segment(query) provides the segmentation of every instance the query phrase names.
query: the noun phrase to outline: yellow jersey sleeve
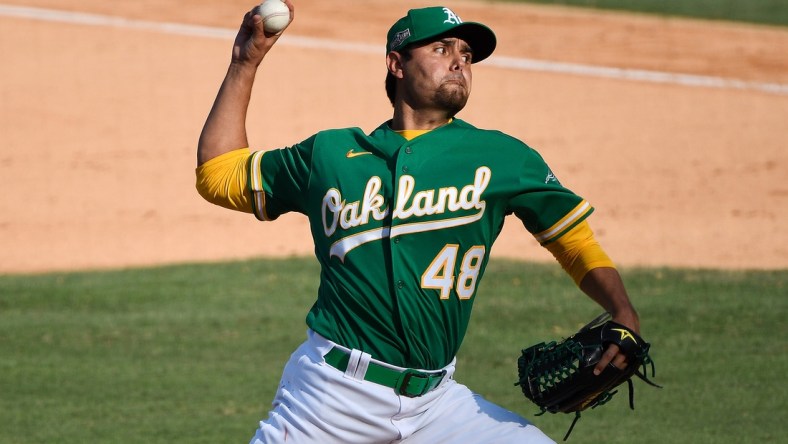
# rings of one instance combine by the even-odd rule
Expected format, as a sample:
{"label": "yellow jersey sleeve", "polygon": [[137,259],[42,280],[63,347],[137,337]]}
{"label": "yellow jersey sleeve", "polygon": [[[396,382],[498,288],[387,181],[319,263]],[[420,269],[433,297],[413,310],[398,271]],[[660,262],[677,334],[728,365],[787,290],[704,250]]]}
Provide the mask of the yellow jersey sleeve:
{"label": "yellow jersey sleeve", "polygon": [[573,279],[578,286],[587,273],[594,268],[615,268],[614,264],[595,239],[588,222],[584,220],[573,228],[545,246]]}
{"label": "yellow jersey sleeve", "polygon": [[200,195],[209,202],[233,210],[252,213],[252,196],[248,184],[248,163],[251,156],[249,148],[242,148],[218,156],[204,163],[196,168],[196,187]]}

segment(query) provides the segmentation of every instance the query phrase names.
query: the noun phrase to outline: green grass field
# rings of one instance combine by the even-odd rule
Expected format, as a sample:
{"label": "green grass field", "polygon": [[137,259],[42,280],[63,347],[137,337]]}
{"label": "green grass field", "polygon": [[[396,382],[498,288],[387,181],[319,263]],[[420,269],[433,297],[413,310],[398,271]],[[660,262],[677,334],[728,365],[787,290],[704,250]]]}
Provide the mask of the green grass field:
{"label": "green grass field", "polygon": [[746,22],[782,26],[788,26],[788,2],[784,0],[507,0],[513,2],[564,5],[637,12],[667,16],[679,16],[717,20]]}
{"label": "green grass field", "polygon": [[[247,443],[269,406],[285,360],[305,336],[304,316],[314,300],[319,269],[312,258],[215,263],[113,271],[0,276],[0,443]],[[650,341],[661,391],[635,381],[635,411],[628,410],[625,387],[606,407],[583,414],[568,443],[707,444],[781,443],[788,436],[786,374],[788,366],[788,271],[732,271],[626,268],[621,271],[643,320],[643,336]],[[534,420],[548,434],[560,441],[573,418],[568,415],[533,416],[538,410],[524,399],[514,384],[519,349],[535,342],[565,337],[600,311],[580,293],[557,265],[493,261],[481,286],[470,330],[459,356],[457,379],[494,401]],[[550,3],[788,26],[788,3],[784,0],[531,0],[535,3]]]}
{"label": "green grass field", "polygon": [[[246,443],[270,404],[284,361],[305,335],[304,317],[314,298],[319,270],[311,258],[206,264],[88,273],[67,273],[0,277],[0,443],[58,442],[63,443]],[[659,269],[655,270],[625,269],[621,270],[643,319],[643,334],[652,344],[660,391],[636,381],[635,411],[628,410],[626,389],[603,408],[585,413],[570,437],[569,443],[779,443],[786,437],[786,307],[788,303],[788,270],[739,272]],[[564,337],[599,311],[594,304],[579,293],[557,265],[499,261],[492,261],[481,287],[469,333],[460,353],[457,379],[496,402],[535,420],[547,433],[560,441],[571,420],[571,415],[532,416],[536,411],[513,386],[519,349],[534,342]]]}

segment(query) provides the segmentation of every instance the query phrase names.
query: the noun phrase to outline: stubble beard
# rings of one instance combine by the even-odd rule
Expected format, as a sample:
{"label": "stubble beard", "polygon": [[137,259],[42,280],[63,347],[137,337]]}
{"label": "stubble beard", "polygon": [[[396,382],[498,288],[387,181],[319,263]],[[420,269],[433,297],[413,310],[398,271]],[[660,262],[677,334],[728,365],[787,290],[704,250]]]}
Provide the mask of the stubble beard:
{"label": "stubble beard", "polygon": [[433,99],[435,104],[439,107],[446,110],[450,116],[453,116],[460,112],[465,106],[469,97],[469,93],[467,87],[464,85],[452,84],[442,84],[436,91]]}

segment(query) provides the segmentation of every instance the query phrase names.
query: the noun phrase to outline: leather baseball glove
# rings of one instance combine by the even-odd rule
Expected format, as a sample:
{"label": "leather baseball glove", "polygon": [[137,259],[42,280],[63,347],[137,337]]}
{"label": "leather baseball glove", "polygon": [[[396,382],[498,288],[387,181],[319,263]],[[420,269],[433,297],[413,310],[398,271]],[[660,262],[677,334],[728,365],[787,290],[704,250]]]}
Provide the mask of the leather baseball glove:
{"label": "leather baseball glove", "polygon": [[[589,408],[593,409],[606,403],[618,392],[612,390],[626,381],[628,385],[630,408],[634,409],[634,389],[631,377],[637,376],[650,385],[660,387],[649,380],[646,374],[647,365],[651,366],[651,377],[655,374],[654,364],[649,355],[650,344],[646,342],[636,333],[623,325],[613,322],[609,314],[604,313],[585,326],[572,336],[560,342],[539,343],[522,350],[518,363],[519,381],[515,384],[520,386],[524,395],[541,409],[540,415],[546,413],[575,413],[575,417],[564,439],[568,438],[582,411]],[[610,344],[616,344],[627,357],[627,367],[622,370],[610,365],[599,375],[593,375],[594,368]]]}

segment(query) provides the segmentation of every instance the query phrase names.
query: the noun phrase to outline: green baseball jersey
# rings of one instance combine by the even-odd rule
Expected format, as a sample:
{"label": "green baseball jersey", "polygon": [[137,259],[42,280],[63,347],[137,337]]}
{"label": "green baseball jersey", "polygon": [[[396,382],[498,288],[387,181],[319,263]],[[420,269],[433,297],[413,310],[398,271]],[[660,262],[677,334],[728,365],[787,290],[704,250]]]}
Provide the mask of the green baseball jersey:
{"label": "green baseball jersey", "polygon": [[337,343],[369,353],[375,358],[404,368],[435,369],[446,366],[456,354],[466,332],[477,289],[487,265],[492,244],[501,231],[506,215],[515,214],[542,244],[552,241],[587,217],[593,209],[584,200],[561,185],[537,152],[502,132],[478,129],[456,118],[452,122],[408,141],[385,123],[368,135],[356,128],[323,131],[292,147],[255,153],[250,160],[250,184],[254,197],[254,212],[260,220],[272,220],[287,212],[300,212],[309,218],[317,258],[322,268],[317,300],[305,319],[310,328]]}

